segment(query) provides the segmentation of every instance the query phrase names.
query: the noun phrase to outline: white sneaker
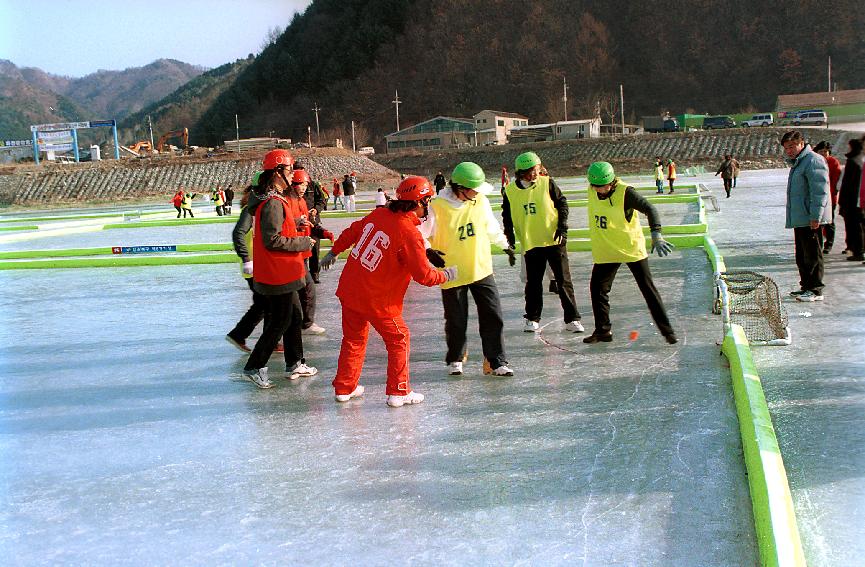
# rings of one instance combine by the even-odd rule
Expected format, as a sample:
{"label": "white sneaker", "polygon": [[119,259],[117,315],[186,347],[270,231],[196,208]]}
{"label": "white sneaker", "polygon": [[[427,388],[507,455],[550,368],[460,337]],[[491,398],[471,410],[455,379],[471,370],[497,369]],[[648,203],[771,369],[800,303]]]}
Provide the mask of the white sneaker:
{"label": "white sneaker", "polygon": [[243,370],[243,378],[251,382],[261,389],[268,389],[274,386],[268,379],[268,369],[266,367],[256,370]]}
{"label": "white sneaker", "polygon": [[335,395],[336,402],[348,402],[353,398],[362,396],[364,392],[364,388],[362,385],[358,385],[350,394]]}
{"label": "white sneaker", "polygon": [[816,293],[812,291],[807,291],[797,296],[796,295],[796,300],[802,302],[808,302],[823,301],[823,295]]}
{"label": "white sneaker", "polygon": [[569,332],[580,333],[585,331],[584,327],[579,320],[577,320],[566,323],[564,329]]}
{"label": "white sneaker", "polygon": [[524,332],[537,332],[540,327],[538,322],[526,319],[524,327]]}
{"label": "white sneaker", "polygon": [[493,370],[492,374],[496,376],[513,376],[514,372],[511,368],[506,365],[503,365]]}
{"label": "white sneaker", "polygon": [[302,334],[315,335],[320,335],[325,333],[327,331],[322,327],[318,326],[317,324],[313,323],[312,325],[306,328],[302,329]]}
{"label": "white sneaker", "polygon": [[461,361],[451,362],[448,366],[449,370],[449,375],[463,375],[463,366]]}
{"label": "white sneaker", "polygon": [[398,395],[388,395],[386,402],[389,407],[400,407],[406,404],[418,404],[424,401],[424,395],[411,390],[407,395],[400,396]]}
{"label": "white sneaker", "polygon": [[306,365],[305,362],[298,362],[294,367],[286,372],[286,375],[289,380],[294,380],[300,377],[308,377],[316,375],[318,372],[317,368]]}

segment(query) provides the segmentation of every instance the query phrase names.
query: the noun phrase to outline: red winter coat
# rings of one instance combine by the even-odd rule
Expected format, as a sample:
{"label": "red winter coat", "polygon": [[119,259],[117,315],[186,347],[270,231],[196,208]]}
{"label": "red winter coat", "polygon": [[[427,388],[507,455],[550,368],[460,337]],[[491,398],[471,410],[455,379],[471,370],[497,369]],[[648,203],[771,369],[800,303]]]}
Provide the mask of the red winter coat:
{"label": "red winter coat", "polygon": [[837,190],[838,182],[842,173],[842,169],[839,160],[830,155],[824,159],[826,159],[829,171],[830,189],[831,199],[832,205],[837,205],[838,197]]}
{"label": "red winter coat", "polygon": [[331,250],[336,255],[354,245],[340,278],[336,294],[344,305],[353,310],[381,317],[392,317],[402,314],[404,296],[411,279],[425,286],[435,286],[445,282],[445,274],[431,267],[426,257],[424,242],[417,227],[421,223],[414,213],[394,213],[384,206],[375,209],[367,216],[353,223],[342,232]]}

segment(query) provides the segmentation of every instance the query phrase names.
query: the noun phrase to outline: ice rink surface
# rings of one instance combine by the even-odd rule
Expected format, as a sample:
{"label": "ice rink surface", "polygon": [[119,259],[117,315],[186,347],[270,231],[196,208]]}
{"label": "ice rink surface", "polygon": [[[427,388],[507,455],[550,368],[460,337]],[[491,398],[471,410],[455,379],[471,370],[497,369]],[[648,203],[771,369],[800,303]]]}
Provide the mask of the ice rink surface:
{"label": "ice rink surface", "polygon": [[[324,337],[305,337],[306,360],[321,370],[317,376],[292,382],[280,378],[285,363],[275,355],[269,365],[277,387],[263,391],[231,377],[241,371],[246,358],[222,339],[248,306],[250,295],[236,265],[216,265],[0,272],[0,543],[0,555],[7,564],[190,565],[754,565],[758,561],[750,502],[728,369],[719,352],[720,320],[711,313],[711,269],[700,248],[649,261],[681,342],[670,347],[654,328],[629,271],[621,269],[611,295],[614,343],[590,346],[563,330],[557,296],[546,294],[541,336],[522,332],[522,284],[503,256],[493,257],[506,319],[506,345],[516,377],[482,377],[476,314],[469,321],[469,360],[463,377],[446,376],[440,291],[411,285],[404,312],[412,333],[412,385],[428,397],[422,405],[392,409],[384,404],[385,349],[373,332],[362,379],[365,397],[336,405],[331,386],[339,345],[340,313],[334,292],[342,263],[321,278],[317,322],[329,331]],[[794,345],[754,350],[786,461],[809,565],[850,565],[865,553],[860,536],[863,522],[863,341],[849,330],[865,328],[861,280],[865,266],[843,266],[848,300],[834,283],[837,261],[829,260],[825,303],[807,306],[813,317],[799,317],[796,304],[790,306]],[[784,172],[744,174],[738,190],[708,220],[730,268],[752,268],[775,277],[783,291],[796,283],[791,234],[783,230]],[[570,253],[571,269],[583,322],[592,329],[588,289],[591,259],[588,253]],[[126,230],[122,241],[91,243],[78,236],[26,244],[26,248],[160,244],[140,235],[155,229]],[[216,242],[229,236],[230,224],[164,229],[185,243]],[[665,222],[694,222],[692,210],[664,209]],[[573,227],[585,226],[585,209],[572,209]],[[337,231],[348,221],[325,223]]]}

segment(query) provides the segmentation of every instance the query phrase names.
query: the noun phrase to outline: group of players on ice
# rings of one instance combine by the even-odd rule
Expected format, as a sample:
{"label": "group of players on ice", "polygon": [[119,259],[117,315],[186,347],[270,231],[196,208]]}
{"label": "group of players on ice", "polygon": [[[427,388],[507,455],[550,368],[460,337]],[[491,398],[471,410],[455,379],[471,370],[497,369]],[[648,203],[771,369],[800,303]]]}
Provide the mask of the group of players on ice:
{"label": "group of players on ice", "polygon": [[[371,325],[382,338],[388,354],[386,404],[393,407],[423,402],[424,396],[412,389],[409,376],[410,332],[402,316],[404,296],[410,281],[441,288],[447,350],[445,359],[450,375],[462,374],[465,360],[469,292],[477,307],[485,373],[497,376],[513,376],[504,347],[502,310],[492,266],[491,245],[500,246],[514,267],[518,242],[525,265],[525,332],[539,332],[543,303],[543,278],[549,266],[563,310],[565,331],[584,333],[572,286],[567,249],[569,202],[545,170],[537,153],[527,151],[515,159],[515,178],[502,189],[502,229],[486,196],[493,190],[479,164],[463,162],[454,167],[449,184],[437,196],[426,177],[406,176],[396,189],[394,198],[344,229],[320,263],[323,270],[334,266],[339,254],[350,249],[336,292],[342,306],[342,342],[333,386],[337,403],[363,395],[364,387],[359,382]],[[244,367],[243,377],[261,388],[271,388],[266,361],[281,341],[289,380],[318,373],[303,358],[301,291],[309,281],[307,262],[314,245],[315,209],[309,209],[303,197],[310,179],[303,169],[296,169],[290,152],[277,148],[264,156],[263,169],[244,195],[247,202],[238,224],[248,226],[243,269],[264,318],[264,328]],[[590,289],[595,328],[583,341],[588,344],[613,341],[609,312],[609,293],[618,268],[625,262],[633,275],[661,334],[671,344],[678,342],[649,269],[645,240],[637,211],[648,216],[653,250],[665,257],[673,246],[662,238],[659,214],[646,199],[616,176],[612,164],[597,161],[588,168],[588,211],[593,260]]]}

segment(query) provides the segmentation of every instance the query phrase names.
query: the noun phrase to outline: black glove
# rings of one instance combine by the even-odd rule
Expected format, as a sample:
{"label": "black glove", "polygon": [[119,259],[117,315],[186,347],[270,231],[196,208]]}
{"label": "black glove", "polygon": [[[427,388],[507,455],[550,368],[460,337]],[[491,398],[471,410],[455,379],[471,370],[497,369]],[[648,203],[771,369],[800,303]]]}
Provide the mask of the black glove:
{"label": "black glove", "polygon": [[504,253],[508,256],[508,260],[509,264],[511,267],[515,266],[516,262],[516,258],[514,249],[512,247],[508,247],[503,250]]}
{"label": "black glove", "polygon": [[439,268],[444,268],[446,264],[444,259],[445,253],[436,249],[428,248],[426,251],[426,256],[428,260],[434,267]]}
{"label": "black glove", "polygon": [[557,228],[554,234],[554,241],[559,245],[564,244],[567,240],[567,235],[568,231],[567,228]]}

